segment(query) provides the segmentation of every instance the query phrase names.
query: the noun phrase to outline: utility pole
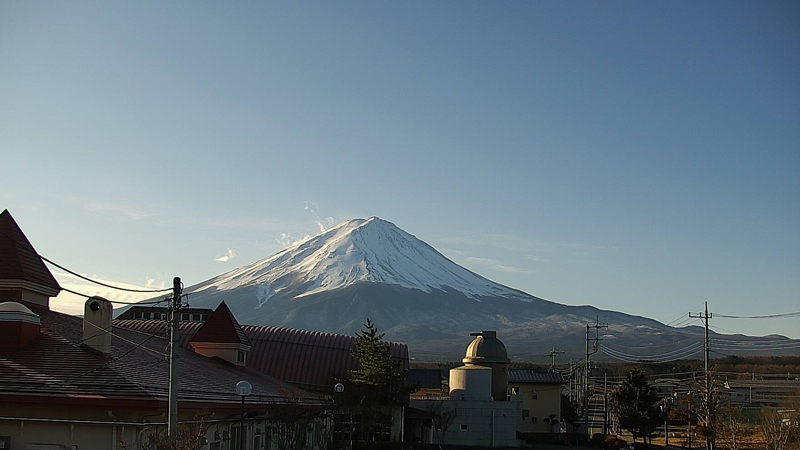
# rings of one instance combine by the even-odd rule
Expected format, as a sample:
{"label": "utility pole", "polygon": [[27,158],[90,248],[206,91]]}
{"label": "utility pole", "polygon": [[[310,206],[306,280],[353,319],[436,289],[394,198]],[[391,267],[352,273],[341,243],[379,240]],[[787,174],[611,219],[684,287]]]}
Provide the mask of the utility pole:
{"label": "utility pole", "polygon": [[180,277],[173,278],[173,294],[172,303],[170,307],[170,320],[171,324],[170,337],[169,370],[169,394],[168,414],[169,418],[168,425],[168,436],[173,437],[177,436],[178,410],[178,394],[177,353],[176,348],[179,337],[179,325],[182,289],[182,285]]}
{"label": "utility pole", "polygon": [[[583,409],[587,434],[589,434],[589,423],[588,404],[590,393],[590,382],[589,378],[590,374],[590,356],[598,352],[599,334],[599,329],[604,328],[608,329],[608,324],[601,324],[598,317],[594,325],[586,323],[586,348],[584,372],[583,401]],[[590,342],[589,331],[590,327],[595,329],[595,336],[593,340],[592,351],[589,350],[589,340]]]}
{"label": "utility pole", "polygon": [[607,375],[607,371],[604,371],[604,386],[603,391],[604,399],[603,422],[603,434],[606,435],[608,434],[608,408]]}
{"label": "utility pole", "polygon": [[[707,302],[705,302],[705,311],[696,315],[689,314],[689,318],[700,318],[703,320],[705,329],[704,338],[704,360],[705,382],[705,389],[706,417],[709,426],[713,426],[714,417],[713,399],[713,395],[711,383],[711,375],[709,371],[710,345],[709,347],[709,319],[712,318],[712,314],[709,314]],[[714,450],[714,437],[709,433],[706,437],[706,450]]]}
{"label": "utility pole", "polygon": [[565,352],[563,351],[556,351],[556,348],[554,343],[552,351],[546,355],[551,357],[552,361],[551,366],[551,372],[555,372],[555,365],[556,355],[558,354],[562,354]]}
{"label": "utility pole", "polygon": [[574,375],[573,370],[573,361],[574,360],[570,359],[569,372],[569,399],[571,404],[573,400],[573,379]]}

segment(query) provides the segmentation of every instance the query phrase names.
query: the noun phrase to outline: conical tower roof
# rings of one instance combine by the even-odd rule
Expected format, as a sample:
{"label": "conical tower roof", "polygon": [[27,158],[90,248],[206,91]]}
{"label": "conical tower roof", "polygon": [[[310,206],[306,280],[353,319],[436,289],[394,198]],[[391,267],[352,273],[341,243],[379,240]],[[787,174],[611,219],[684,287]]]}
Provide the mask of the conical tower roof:
{"label": "conical tower roof", "polygon": [[61,288],[32,245],[11,215],[7,209],[0,213],[0,287],[23,288],[50,296],[57,296]]}

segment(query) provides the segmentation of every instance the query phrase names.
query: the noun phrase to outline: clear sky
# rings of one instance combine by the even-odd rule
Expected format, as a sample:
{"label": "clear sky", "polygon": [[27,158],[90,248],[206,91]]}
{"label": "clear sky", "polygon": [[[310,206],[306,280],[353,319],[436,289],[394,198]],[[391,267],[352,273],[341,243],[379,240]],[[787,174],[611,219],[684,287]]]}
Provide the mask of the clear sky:
{"label": "clear sky", "polygon": [[[41,254],[71,268],[105,280],[141,286],[168,284],[178,275],[189,285],[270,255],[297,239],[349,218],[378,216],[421,238],[455,261],[491,279],[556,302],[617,310],[670,322],[708,302],[711,312],[741,316],[800,311],[800,2],[640,2],[4,2],[0,3],[0,209],[8,208]],[[794,320],[711,320],[714,329],[761,335],[779,333],[800,338],[800,322]],[[71,300],[59,297],[53,305],[70,311]]]}

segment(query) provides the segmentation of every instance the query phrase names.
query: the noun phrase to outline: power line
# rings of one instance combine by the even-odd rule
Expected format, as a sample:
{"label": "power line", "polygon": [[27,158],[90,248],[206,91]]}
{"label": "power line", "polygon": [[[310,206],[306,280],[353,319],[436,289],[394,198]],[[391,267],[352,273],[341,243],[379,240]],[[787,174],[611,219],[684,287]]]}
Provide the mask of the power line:
{"label": "power line", "polygon": [[[171,300],[168,298],[166,299],[157,300],[138,302],[129,302],[112,300],[108,300],[110,303],[128,305],[150,305],[162,303]],[[61,287],[61,289],[72,294],[80,296],[88,299],[94,297],[89,295],[85,294],[66,288]]]}
{"label": "power line", "polygon": [[694,350],[702,344],[699,341],[682,348],[670,351],[649,355],[639,355],[627,353],[623,351],[616,349],[605,344],[601,344],[602,347],[606,349],[624,356],[635,358],[652,359],[668,358],[676,355],[684,353],[690,350]]}
{"label": "power line", "polygon": [[85,276],[64,267],[41,255],[37,254],[42,260],[63,270],[70,274],[82,279],[105,287],[122,291],[142,293],[154,293],[167,292],[173,290],[170,288],[156,290],[150,289],[135,289],[119,287],[98,281]]}
{"label": "power line", "polygon": [[[137,289],[125,288],[108,284],[92,279],[66,268],[67,267],[62,266],[34,251],[35,255],[44,261],[57,267],[77,277],[96,284],[113,289],[130,292],[147,293],[154,293],[167,292],[172,290],[171,288],[167,288],[158,290],[146,289]],[[6,237],[12,240],[16,238],[0,230],[0,234],[2,234]]]}
{"label": "power line", "polygon": [[800,317],[800,311],[796,311],[794,312],[775,314],[766,315],[748,316],[728,315],[716,313],[716,317],[722,318],[737,319],[764,319],[785,318]]}

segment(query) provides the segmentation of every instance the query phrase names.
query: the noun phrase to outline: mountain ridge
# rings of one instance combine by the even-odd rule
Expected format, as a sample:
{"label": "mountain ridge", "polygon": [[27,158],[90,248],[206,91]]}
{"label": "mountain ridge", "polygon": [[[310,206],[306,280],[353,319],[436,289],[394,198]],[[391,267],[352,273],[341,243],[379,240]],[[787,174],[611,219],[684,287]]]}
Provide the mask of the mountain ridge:
{"label": "mountain ridge", "polygon": [[[512,359],[539,360],[557,343],[559,349],[578,355],[584,354],[589,323],[606,322],[610,325],[604,337],[606,345],[620,349],[643,343],[676,348],[670,355],[684,357],[701,357],[699,346],[680,347],[679,343],[702,338],[702,332],[694,328],[674,328],[652,319],[598,308],[591,305],[571,306],[554,302],[502,285],[460,266],[417,237],[378,217],[346,221],[263,259],[240,267],[185,289],[193,306],[214,308],[224,300],[242,324],[278,326],[352,335],[359,330],[368,316],[385,332],[387,339],[407,343],[418,359],[456,360],[461,358],[465,341],[471,332],[494,328],[507,347]],[[767,339],[746,337],[750,340]]]}

